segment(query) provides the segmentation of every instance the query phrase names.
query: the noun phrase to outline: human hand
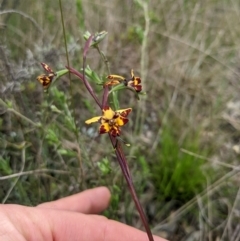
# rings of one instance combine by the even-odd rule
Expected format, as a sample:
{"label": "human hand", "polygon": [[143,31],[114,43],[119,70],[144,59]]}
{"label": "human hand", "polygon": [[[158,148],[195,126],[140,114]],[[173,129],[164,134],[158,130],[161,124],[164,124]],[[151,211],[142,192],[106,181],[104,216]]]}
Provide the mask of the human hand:
{"label": "human hand", "polygon": [[[148,239],[146,233],[121,223],[107,219],[107,218],[96,214],[101,212],[108,206],[110,199],[110,193],[108,189],[104,187],[100,187],[84,191],[84,192],[77,194],[51,202],[41,204],[36,207],[29,207],[18,205],[14,205],[10,204],[0,205],[0,240],[9,241],[93,241],[135,241],[147,241]],[[154,241],[165,241],[161,237],[154,236]]]}

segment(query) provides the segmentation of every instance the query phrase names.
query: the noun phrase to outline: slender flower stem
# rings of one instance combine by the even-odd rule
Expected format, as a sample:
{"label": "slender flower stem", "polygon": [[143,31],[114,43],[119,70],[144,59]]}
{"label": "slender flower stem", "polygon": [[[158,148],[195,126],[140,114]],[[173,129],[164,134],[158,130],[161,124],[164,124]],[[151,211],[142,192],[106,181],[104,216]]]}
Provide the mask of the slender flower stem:
{"label": "slender flower stem", "polygon": [[67,70],[68,68],[70,72],[75,75],[79,77],[83,82],[85,86],[95,101],[100,108],[102,109],[101,103],[100,102],[94,92],[91,86],[84,76],[82,76],[84,75],[73,68],[69,67],[66,66]]}
{"label": "slender flower stem", "polygon": [[82,79],[84,83],[84,84],[96,102],[100,108],[101,110],[102,108],[101,104],[94,92],[91,86],[85,77],[85,72],[86,62],[87,52],[88,52],[91,45],[92,39],[93,39],[93,35],[91,35],[86,42],[84,47],[83,56],[83,72]]}
{"label": "slender flower stem", "polygon": [[109,90],[107,86],[105,88],[104,86],[104,91],[102,99],[102,108],[106,107],[107,106],[107,102],[109,94]]}
{"label": "slender flower stem", "polygon": [[135,190],[132,180],[127,163],[125,156],[122,150],[121,146],[119,142],[116,143],[116,138],[112,137],[109,133],[109,136],[113,146],[115,147],[115,152],[120,166],[124,176],[126,180],[132,197],[134,201],[136,207],[139,213],[144,226],[148,236],[149,241],[154,241],[153,236],[147,221],[146,216],[140,203]]}

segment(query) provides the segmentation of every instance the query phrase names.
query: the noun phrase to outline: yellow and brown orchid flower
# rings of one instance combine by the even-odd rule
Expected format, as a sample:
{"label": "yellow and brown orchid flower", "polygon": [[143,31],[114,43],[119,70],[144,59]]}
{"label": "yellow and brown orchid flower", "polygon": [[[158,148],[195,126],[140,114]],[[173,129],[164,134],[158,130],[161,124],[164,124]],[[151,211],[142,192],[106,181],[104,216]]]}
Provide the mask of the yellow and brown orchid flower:
{"label": "yellow and brown orchid flower", "polygon": [[127,81],[127,86],[130,87],[134,88],[136,92],[140,92],[142,89],[141,81],[140,77],[135,77],[134,74],[133,69],[131,70],[131,74],[132,78],[131,79]]}
{"label": "yellow and brown orchid flower", "polygon": [[108,75],[107,78],[108,80],[105,84],[104,82],[104,86],[111,86],[119,84],[123,82],[126,82],[126,79],[124,77],[117,75]]}
{"label": "yellow and brown orchid flower", "polygon": [[37,77],[37,79],[42,85],[44,90],[47,90],[52,82],[52,81],[55,76],[55,75],[51,73],[49,74],[42,74]]}
{"label": "yellow and brown orchid flower", "polygon": [[42,85],[44,89],[44,91],[48,91],[47,90],[50,86],[52,82],[52,81],[57,74],[46,64],[45,63],[41,63],[42,66],[47,73],[48,71],[48,74],[42,74],[37,77],[37,79]]}
{"label": "yellow and brown orchid flower", "polygon": [[128,79],[128,80],[122,76],[116,75],[111,75],[107,76],[108,81],[103,85],[106,86],[110,86],[117,85],[121,83],[125,83],[123,84],[131,88],[133,88],[136,92],[140,92],[142,89],[141,81],[140,77],[135,77],[134,75],[133,68],[131,71],[131,79]]}
{"label": "yellow and brown orchid flower", "polygon": [[120,127],[125,125],[128,121],[127,117],[128,115],[132,110],[131,108],[123,109],[115,111],[113,111],[110,107],[106,107],[102,109],[102,116],[94,117],[84,122],[87,124],[89,124],[100,121],[99,122],[101,123],[99,130],[100,135],[101,134],[108,133],[114,137],[119,136],[120,136],[121,132]]}

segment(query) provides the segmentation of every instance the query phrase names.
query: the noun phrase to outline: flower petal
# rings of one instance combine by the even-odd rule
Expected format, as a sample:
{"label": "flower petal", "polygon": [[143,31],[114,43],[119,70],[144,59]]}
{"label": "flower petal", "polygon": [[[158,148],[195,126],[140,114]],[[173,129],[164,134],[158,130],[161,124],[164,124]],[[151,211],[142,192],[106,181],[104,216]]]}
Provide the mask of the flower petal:
{"label": "flower petal", "polygon": [[113,126],[110,130],[109,132],[111,136],[112,135],[114,137],[119,136],[121,133],[121,131],[119,127]]}
{"label": "flower petal", "polygon": [[120,115],[115,121],[117,126],[121,126],[125,125],[128,121],[128,119],[127,118]]}
{"label": "flower petal", "polygon": [[99,131],[99,133],[102,134],[106,133],[110,131],[110,127],[108,123],[104,123],[100,126]]}
{"label": "flower petal", "polygon": [[127,86],[135,89],[136,92],[140,92],[142,89],[141,83],[141,79],[139,77],[135,77],[133,80],[129,80],[127,83]]}
{"label": "flower petal", "polygon": [[127,81],[126,85],[129,87],[130,87],[134,88],[136,92],[140,92],[142,90],[141,81],[140,77],[135,77],[134,74],[133,69],[131,69],[131,77],[132,77],[131,79]]}
{"label": "flower petal", "polygon": [[104,86],[111,86],[116,85],[122,83],[118,80],[113,80],[115,79],[108,81],[105,83],[104,82]]}
{"label": "flower petal", "polygon": [[127,109],[122,109],[115,111],[118,113],[122,116],[125,117],[129,116],[128,115],[132,110],[132,108],[125,108]]}
{"label": "flower petal", "polygon": [[85,121],[86,124],[90,124],[98,121],[101,119],[101,116],[97,116],[99,117],[94,117]]}
{"label": "flower petal", "polygon": [[45,71],[49,72],[50,73],[54,73],[52,69],[45,63],[41,63],[41,64]]}
{"label": "flower petal", "polygon": [[113,118],[115,114],[115,112],[109,107],[104,107],[102,111],[103,111],[103,118],[109,120],[113,119]]}
{"label": "flower petal", "polygon": [[132,79],[134,78],[134,74],[133,69],[131,69],[131,73]]}
{"label": "flower petal", "polygon": [[106,77],[110,80],[108,81],[103,85],[106,86],[111,86],[119,84],[124,81],[126,81],[126,80],[123,76],[115,75],[109,75]]}
{"label": "flower petal", "polygon": [[135,85],[134,88],[136,91],[137,92],[141,92],[142,88],[142,86],[140,85]]}
{"label": "flower petal", "polygon": [[50,74],[46,75],[47,74],[43,74],[39,76],[38,75],[37,79],[42,85],[44,89],[48,89],[54,77],[54,74]]}
{"label": "flower petal", "polygon": [[123,81],[126,79],[122,76],[116,75],[108,75],[107,77],[108,79],[113,80]]}
{"label": "flower petal", "polygon": [[134,85],[137,85],[141,83],[141,81],[140,77],[135,77],[134,80]]}

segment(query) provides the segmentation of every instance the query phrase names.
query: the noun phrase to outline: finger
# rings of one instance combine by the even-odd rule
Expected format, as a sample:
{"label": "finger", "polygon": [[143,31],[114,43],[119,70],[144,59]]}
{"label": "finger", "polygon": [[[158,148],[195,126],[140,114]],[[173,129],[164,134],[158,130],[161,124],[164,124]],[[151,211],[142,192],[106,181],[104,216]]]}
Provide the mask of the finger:
{"label": "finger", "polygon": [[99,213],[107,208],[109,204],[111,195],[109,191],[106,187],[97,187],[99,188],[95,188],[84,191],[80,193],[54,201],[41,204],[36,207],[41,208],[48,208],[59,209],[63,210],[81,212],[87,214],[94,214]]}
{"label": "finger", "polygon": [[[112,220],[92,218],[91,216],[78,213],[65,213],[63,219],[59,219],[56,215],[51,215],[51,223],[50,223],[52,234],[53,240],[63,241],[67,240],[76,241],[112,241],[147,241],[148,238],[146,233],[121,223]],[[155,236],[153,241],[167,241],[159,237]],[[65,220],[65,222],[62,221]]]}
{"label": "finger", "polygon": [[[6,233],[8,238],[12,237],[12,240],[27,240],[50,241],[54,240],[59,241],[64,241],[68,240],[75,241],[123,241],[147,241],[148,239],[146,233],[115,221],[110,220],[94,215],[86,215],[81,213],[65,211],[54,209],[50,209],[29,207],[25,207],[18,205],[0,205],[0,224],[2,219],[4,224],[0,226],[0,233]],[[154,236],[154,241],[166,241],[166,240],[156,236]]]}

